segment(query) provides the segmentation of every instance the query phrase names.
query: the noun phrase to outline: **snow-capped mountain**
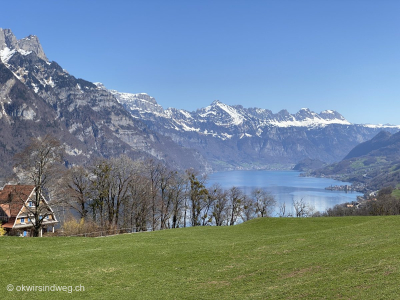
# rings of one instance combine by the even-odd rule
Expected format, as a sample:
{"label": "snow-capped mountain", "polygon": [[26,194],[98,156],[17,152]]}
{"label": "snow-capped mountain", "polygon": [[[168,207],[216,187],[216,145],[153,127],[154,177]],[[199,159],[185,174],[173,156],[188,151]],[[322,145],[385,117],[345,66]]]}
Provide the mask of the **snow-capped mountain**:
{"label": "snow-capped mountain", "polygon": [[[294,115],[284,110],[274,115],[270,110],[258,108],[244,108],[240,105],[230,106],[216,100],[211,105],[193,112],[171,108],[165,110],[158,104],[154,98],[144,93],[137,94],[123,93],[113,90],[109,90],[127,110],[135,117],[146,120],[154,120],[157,118],[163,118],[167,124],[165,124],[168,128],[180,131],[193,131],[201,133],[205,135],[216,136],[225,139],[233,136],[231,135],[227,136],[227,131],[234,133],[239,130],[240,133],[250,136],[249,131],[256,135],[260,136],[264,127],[323,127],[327,125],[334,124],[350,125],[352,124],[336,111],[327,110],[317,114],[306,108],[304,108]],[[210,130],[210,126],[218,128],[217,130]],[[101,83],[95,83],[100,87],[105,88]]]}
{"label": "snow-capped mountain", "polygon": [[[399,130],[400,126],[377,126],[352,124],[339,113],[332,110],[326,110],[318,114],[305,107],[295,114],[290,114],[286,109],[274,114],[269,109],[255,108],[245,108],[240,105],[231,106],[216,100],[206,107],[192,112],[174,108],[163,109],[154,98],[144,93],[137,94],[123,93],[113,90],[109,90],[135,118],[143,120],[151,129],[173,138],[173,140],[186,147],[194,148],[213,163],[214,167],[231,168],[240,168],[253,167],[268,168],[272,165],[286,167],[306,158],[318,159],[328,162],[340,160],[356,145],[370,138],[383,129],[395,132]],[[97,83],[99,87],[105,89],[104,85]]]}
{"label": "snow-capped mountain", "polygon": [[305,108],[294,114],[284,110],[274,114],[270,110],[261,108],[245,108],[240,105],[228,105],[218,101],[192,112],[174,108],[163,109],[154,98],[144,93],[132,94],[109,90],[102,84],[75,78],[55,62],[47,58],[36,36],[30,36],[18,41],[9,29],[0,29],[0,136],[4,150],[0,152],[0,167],[10,167],[12,155],[22,149],[32,136],[43,135],[50,132],[59,137],[66,147],[70,162],[82,163],[96,157],[110,157],[124,154],[135,158],[144,157],[153,157],[181,169],[192,167],[203,171],[208,170],[270,168],[287,168],[306,158],[330,162],[339,161],[356,145],[371,138],[383,129],[393,133],[399,130],[399,126],[353,125],[337,112],[328,109],[318,114]]}
{"label": "snow-capped mountain", "polygon": [[[29,137],[43,135],[50,131],[62,139],[70,156],[69,161],[74,162],[84,162],[96,157],[111,157],[123,154],[136,158],[145,157],[152,157],[163,161],[181,169],[192,167],[203,170],[207,164],[201,156],[195,151],[178,145],[168,137],[159,134],[151,130],[140,120],[131,116],[110,92],[82,79],[78,79],[71,75],[54,61],[49,61],[44,53],[37,37],[33,35],[18,41],[9,29],[0,29],[0,77],[1,81],[0,88],[0,103],[3,108],[3,120],[11,120],[16,124],[20,124],[27,118],[36,123],[29,125],[23,125],[27,128],[22,132],[16,130],[17,126],[10,123],[3,131],[7,131],[12,140],[18,138],[22,133],[24,137],[18,145],[12,149],[4,160],[12,163],[12,155],[21,150],[29,141]],[[49,117],[53,125],[44,123]],[[58,127],[58,131],[54,132],[53,127]]]}

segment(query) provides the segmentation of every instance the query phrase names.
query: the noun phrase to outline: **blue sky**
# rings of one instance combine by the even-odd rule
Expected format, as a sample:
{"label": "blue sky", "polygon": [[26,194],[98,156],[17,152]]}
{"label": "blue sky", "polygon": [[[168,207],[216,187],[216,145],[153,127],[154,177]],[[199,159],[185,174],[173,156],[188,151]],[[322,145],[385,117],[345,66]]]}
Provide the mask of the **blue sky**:
{"label": "blue sky", "polygon": [[258,107],[270,109],[275,113],[283,108],[294,114],[303,106],[317,112],[327,109],[337,110],[352,123],[383,123],[400,124],[400,1],[336,0],[263,0],[200,0],[145,0],[131,1],[109,0],[27,1],[18,0],[2,2],[1,28],[10,28],[19,39],[31,34],[38,36],[48,58],[57,62],[76,77],[104,83],[107,88],[132,93],[145,92],[154,97],[163,108],[174,107],[191,111],[208,105],[216,99],[228,104],[240,104],[246,107]]}

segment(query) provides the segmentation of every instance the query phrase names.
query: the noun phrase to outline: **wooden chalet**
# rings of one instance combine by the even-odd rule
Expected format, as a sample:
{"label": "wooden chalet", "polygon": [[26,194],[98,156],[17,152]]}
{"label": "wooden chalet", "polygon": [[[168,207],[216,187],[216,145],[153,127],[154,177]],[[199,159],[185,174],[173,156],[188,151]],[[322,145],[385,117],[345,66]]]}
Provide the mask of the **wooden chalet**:
{"label": "wooden chalet", "polygon": [[55,224],[58,223],[53,211],[45,199],[41,196],[39,207],[35,207],[35,186],[31,185],[5,185],[3,189],[0,192],[0,222],[5,230],[6,229],[8,235],[25,236],[32,236],[35,219],[33,214],[36,212],[42,222],[40,229],[40,236],[42,236],[43,232],[54,231]]}

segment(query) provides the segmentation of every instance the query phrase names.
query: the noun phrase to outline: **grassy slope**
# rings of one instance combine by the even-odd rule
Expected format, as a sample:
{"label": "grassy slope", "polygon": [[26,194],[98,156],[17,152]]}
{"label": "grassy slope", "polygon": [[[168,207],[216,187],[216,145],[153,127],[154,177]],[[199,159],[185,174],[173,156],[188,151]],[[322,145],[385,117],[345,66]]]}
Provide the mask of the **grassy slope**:
{"label": "grassy slope", "polygon": [[[299,299],[396,299],[400,293],[400,217],[364,217],[289,219],[280,218],[258,219],[233,227],[209,227],[180,229],[101,238],[0,238],[1,256],[0,294],[3,300],[27,297],[34,299],[70,299],[74,298],[109,299],[262,299],[270,298]],[[85,285],[85,292],[66,293],[62,292],[6,292],[6,286],[10,283],[14,285]]]}
{"label": "grassy slope", "polygon": [[398,188],[400,188],[398,184],[397,189],[393,190],[392,195],[392,196],[396,197],[400,199],[400,189]]}

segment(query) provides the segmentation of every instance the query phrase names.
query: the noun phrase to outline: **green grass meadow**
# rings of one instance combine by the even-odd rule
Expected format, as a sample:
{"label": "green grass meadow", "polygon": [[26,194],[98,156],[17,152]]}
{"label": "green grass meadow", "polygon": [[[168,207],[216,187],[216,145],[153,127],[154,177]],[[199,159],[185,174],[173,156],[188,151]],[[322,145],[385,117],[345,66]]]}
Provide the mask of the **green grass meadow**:
{"label": "green grass meadow", "polygon": [[[201,227],[138,233],[98,238],[60,237],[32,238],[0,237],[1,257],[0,298],[5,299],[247,299],[400,299],[400,216],[384,217],[300,218],[270,218],[258,219],[230,227]],[[85,291],[16,291],[23,286],[83,286]],[[9,284],[13,285],[14,291],[6,291]]]}

